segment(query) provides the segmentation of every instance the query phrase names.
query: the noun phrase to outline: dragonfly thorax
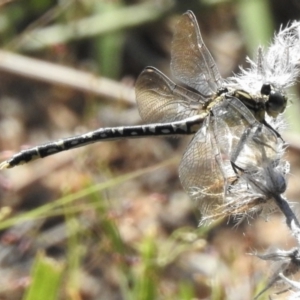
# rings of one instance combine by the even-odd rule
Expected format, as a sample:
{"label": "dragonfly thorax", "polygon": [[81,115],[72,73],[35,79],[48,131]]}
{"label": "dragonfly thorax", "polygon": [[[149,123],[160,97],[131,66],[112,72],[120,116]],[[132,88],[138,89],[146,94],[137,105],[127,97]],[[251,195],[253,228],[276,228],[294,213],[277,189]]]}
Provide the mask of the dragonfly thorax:
{"label": "dragonfly thorax", "polygon": [[228,93],[237,98],[252,112],[256,119],[260,122],[264,122],[265,118],[265,112],[271,117],[275,118],[281,113],[285,110],[287,103],[287,97],[280,90],[276,90],[270,83],[264,83],[261,88],[260,94],[254,95],[244,90],[234,90]]}
{"label": "dragonfly thorax", "polygon": [[[260,97],[255,96],[243,90],[238,90],[238,89],[231,92],[231,95],[235,97],[241,101],[252,113],[256,119],[260,122],[263,122],[265,118],[266,107],[265,102],[266,104],[266,100]],[[266,97],[265,95],[264,98]]]}

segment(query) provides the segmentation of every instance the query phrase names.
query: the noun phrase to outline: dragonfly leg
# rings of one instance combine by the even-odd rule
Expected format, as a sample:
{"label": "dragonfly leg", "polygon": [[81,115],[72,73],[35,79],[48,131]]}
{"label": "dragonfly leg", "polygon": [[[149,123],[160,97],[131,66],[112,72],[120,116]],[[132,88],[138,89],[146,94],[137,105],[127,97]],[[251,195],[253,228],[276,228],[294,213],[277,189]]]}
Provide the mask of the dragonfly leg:
{"label": "dragonfly leg", "polygon": [[238,159],[238,158],[241,153],[244,146],[249,138],[251,132],[251,128],[247,128],[247,129],[242,135],[237,145],[233,151],[232,150],[231,159],[231,164],[235,173],[237,173],[235,168],[234,168],[233,164],[236,165],[235,163]]}
{"label": "dragonfly leg", "polygon": [[246,172],[245,171],[244,169],[238,166],[235,162],[231,161],[230,161],[232,168],[236,175],[239,176],[239,172],[242,173]]}
{"label": "dragonfly leg", "polygon": [[283,143],[285,143],[284,139],[282,137],[279,132],[272,127],[269,123],[266,123],[268,122],[264,119],[262,122],[262,124],[266,126],[268,128],[275,134],[277,138],[281,139]]}

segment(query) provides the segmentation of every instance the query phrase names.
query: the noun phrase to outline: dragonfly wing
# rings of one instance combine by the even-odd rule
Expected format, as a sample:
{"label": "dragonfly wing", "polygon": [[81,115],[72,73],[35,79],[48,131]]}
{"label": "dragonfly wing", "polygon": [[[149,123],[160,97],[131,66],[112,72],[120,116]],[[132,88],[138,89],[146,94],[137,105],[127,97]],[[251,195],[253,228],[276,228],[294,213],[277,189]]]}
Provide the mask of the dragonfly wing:
{"label": "dragonfly wing", "polygon": [[217,144],[212,129],[212,120],[208,117],[202,127],[197,133],[187,148],[184,154],[179,167],[179,177],[184,188],[193,200],[196,200],[198,206],[203,216],[211,214],[219,205],[223,203],[225,194],[226,184],[222,158],[219,153]]}
{"label": "dragonfly wing", "polygon": [[188,86],[193,88],[205,96],[211,96],[221,87],[223,80],[213,58],[204,43],[201,36],[200,31],[195,15],[190,10],[180,17],[179,21],[176,27],[172,44],[171,57],[171,68],[173,73],[176,78]]}
{"label": "dragonfly wing", "polygon": [[[187,149],[180,164],[179,171],[181,181],[184,188],[197,203],[202,213],[203,217],[210,217],[216,215],[222,211],[222,207],[229,205],[238,206],[234,203],[228,203],[233,199],[230,196],[231,190],[230,185],[235,185],[238,179],[237,175],[232,167],[232,162],[247,172],[264,164],[266,157],[269,161],[275,161],[278,156],[278,139],[274,132],[256,120],[253,115],[241,101],[234,97],[226,96],[215,104],[209,117],[207,117],[203,126],[197,133]],[[274,179],[270,178],[275,182],[281,182],[279,177]],[[275,186],[269,183],[264,185]]]}
{"label": "dragonfly wing", "polygon": [[[227,96],[220,104],[215,106],[212,110],[216,120],[216,122],[221,123],[215,126],[216,138],[219,145],[226,145],[223,141],[225,139],[229,141],[229,148],[224,150],[224,152],[230,156],[230,160],[238,165],[241,169],[247,169],[250,165],[254,165],[258,166],[262,164],[266,155],[271,160],[276,159],[279,146],[279,141],[274,132],[256,120],[254,116],[248,108],[237,98]],[[220,134],[225,123],[228,128],[228,132],[226,135]],[[223,148],[219,149],[223,153]]]}
{"label": "dragonfly wing", "polygon": [[[289,170],[289,164],[282,159],[285,145],[281,138],[279,138],[273,130],[256,120],[251,112],[247,109],[243,103],[236,98],[232,97],[224,100],[222,104],[218,107],[213,108],[213,113],[216,117],[216,120],[221,120],[226,123],[230,133],[226,136],[217,134],[217,141],[218,145],[222,145],[222,139],[228,139],[230,144],[226,153],[238,174],[238,179],[227,192],[225,199],[228,213],[236,212],[239,213],[252,211],[269,213],[272,209],[272,205],[268,202],[267,206],[261,204],[267,200],[276,197],[285,192],[287,185],[285,177]],[[219,146],[220,153],[224,153],[222,147]],[[216,126],[221,129],[222,124]]]}
{"label": "dragonfly wing", "polygon": [[[240,140],[240,141],[232,152],[231,157],[232,162],[242,169],[246,172],[250,173],[261,168],[270,167],[270,166],[275,169],[279,162],[284,148],[284,144],[282,140],[276,136],[276,134],[270,129],[264,125],[260,123],[245,131]],[[266,180],[268,178],[263,178]]]}
{"label": "dragonfly wing", "polygon": [[144,121],[152,123],[153,122],[166,122],[179,121],[191,116],[198,114],[205,100],[205,98],[198,94],[177,85],[166,76],[158,70],[152,67],[147,67],[139,76],[136,83],[135,88],[137,103],[140,115]]}

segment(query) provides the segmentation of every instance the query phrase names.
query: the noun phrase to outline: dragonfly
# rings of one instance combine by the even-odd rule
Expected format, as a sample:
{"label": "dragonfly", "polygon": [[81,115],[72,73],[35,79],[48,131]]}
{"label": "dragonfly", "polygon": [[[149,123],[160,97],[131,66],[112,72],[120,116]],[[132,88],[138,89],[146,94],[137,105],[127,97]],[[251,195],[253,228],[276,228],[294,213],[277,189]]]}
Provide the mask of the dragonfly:
{"label": "dragonfly", "polygon": [[[171,69],[175,78],[186,86],[178,85],[157,69],[153,67],[146,67],[136,81],[135,90],[138,109],[141,117],[147,124],[135,126],[101,128],[84,134],[55,141],[21,151],[0,164],[1,169],[12,167],[67,150],[97,142],[126,138],[140,138],[152,136],[163,136],[194,135],[183,156],[179,166],[179,177],[184,188],[197,203],[202,215],[211,215],[216,209],[225,202],[232,187],[236,186],[240,176],[250,166],[262,165],[266,157],[272,166],[278,159],[278,148],[282,147],[283,142],[279,133],[266,119],[275,119],[286,109],[287,99],[282,89],[270,82],[259,82],[259,89],[248,91],[232,81],[223,79],[211,54],[203,41],[195,15],[190,10],[180,17],[175,29],[171,50]],[[263,74],[263,59],[261,54],[258,58],[258,67]]]}

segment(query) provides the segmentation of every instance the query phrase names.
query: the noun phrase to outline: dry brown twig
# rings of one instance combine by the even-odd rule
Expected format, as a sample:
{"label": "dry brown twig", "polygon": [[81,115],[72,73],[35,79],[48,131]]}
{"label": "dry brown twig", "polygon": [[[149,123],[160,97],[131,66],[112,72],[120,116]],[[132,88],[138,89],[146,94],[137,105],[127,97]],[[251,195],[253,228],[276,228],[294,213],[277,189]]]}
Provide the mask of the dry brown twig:
{"label": "dry brown twig", "polygon": [[99,77],[87,72],[73,69],[69,67],[58,65],[48,62],[1,50],[0,51],[0,70],[33,79],[54,84],[63,85],[81,91],[98,95],[112,100],[123,101],[131,104],[135,103],[135,98],[134,89],[123,84],[103,77]]}

